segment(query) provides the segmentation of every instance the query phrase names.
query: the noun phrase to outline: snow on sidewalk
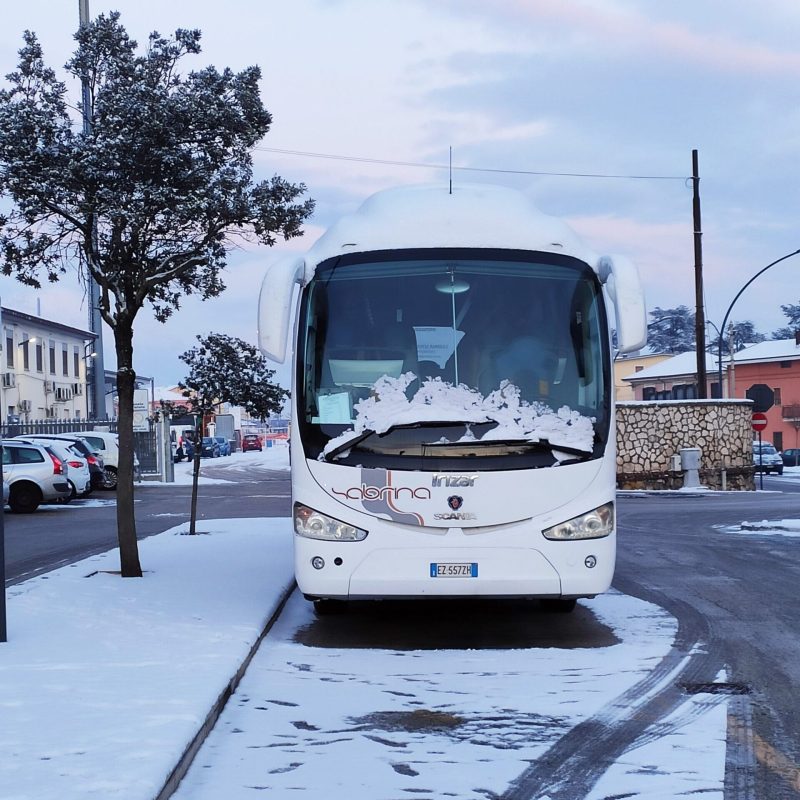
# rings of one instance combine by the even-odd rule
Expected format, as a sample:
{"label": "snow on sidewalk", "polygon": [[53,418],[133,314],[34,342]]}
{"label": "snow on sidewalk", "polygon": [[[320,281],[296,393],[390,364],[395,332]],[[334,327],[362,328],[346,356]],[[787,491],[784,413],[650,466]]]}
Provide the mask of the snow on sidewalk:
{"label": "snow on sidewalk", "polygon": [[0,796],[4,800],[69,800],[73,798],[148,800],[156,795],[223,689],[240,665],[293,581],[291,523],[288,519],[203,520],[198,536],[183,535],[185,525],[139,542],[143,579],[120,579],[118,550],[96,556],[7,589],[8,643],[0,643]]}

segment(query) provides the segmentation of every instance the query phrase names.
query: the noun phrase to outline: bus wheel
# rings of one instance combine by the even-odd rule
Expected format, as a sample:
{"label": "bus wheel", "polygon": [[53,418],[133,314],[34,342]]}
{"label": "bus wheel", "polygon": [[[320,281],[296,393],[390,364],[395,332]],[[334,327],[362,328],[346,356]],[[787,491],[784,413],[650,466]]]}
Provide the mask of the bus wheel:
{"label": "bus wheel", "polygon": [[570,613],[575,609],[577,600],[574,598],[569,599],[563,598],[549,598],[541,600],[543,610],[551,612],[562,613]]}
{"label": "bus wheel", "polygon": [[346,601],[331,599],[318,599],[313,601],[315,613],[319,616],[325,616],[345,613],[347,606]]}

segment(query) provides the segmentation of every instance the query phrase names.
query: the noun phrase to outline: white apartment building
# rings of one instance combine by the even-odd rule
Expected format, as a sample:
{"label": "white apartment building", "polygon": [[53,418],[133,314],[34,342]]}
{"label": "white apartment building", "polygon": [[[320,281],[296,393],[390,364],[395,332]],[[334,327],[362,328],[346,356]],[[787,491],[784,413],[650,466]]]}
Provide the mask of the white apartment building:
{"label": "white apartment building", "polygon": [[0,325],[2,329],[0,360],[0,402],[3,422],[48,419],[78,419],[88,417],[87,360],[91,355],[95,334],[56,322],[3,307],[0,311]]}

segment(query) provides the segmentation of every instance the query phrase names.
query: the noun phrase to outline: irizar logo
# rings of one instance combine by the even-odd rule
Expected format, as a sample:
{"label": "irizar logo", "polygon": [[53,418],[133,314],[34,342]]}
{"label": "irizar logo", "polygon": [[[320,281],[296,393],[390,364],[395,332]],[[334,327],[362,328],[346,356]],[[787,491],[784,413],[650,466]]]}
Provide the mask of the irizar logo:
{"label": "irizar logo", "polygon": [[432,481],[432,487],[470,487],[475,485],[478,475],[464,475],[441,473],[433,474]]}

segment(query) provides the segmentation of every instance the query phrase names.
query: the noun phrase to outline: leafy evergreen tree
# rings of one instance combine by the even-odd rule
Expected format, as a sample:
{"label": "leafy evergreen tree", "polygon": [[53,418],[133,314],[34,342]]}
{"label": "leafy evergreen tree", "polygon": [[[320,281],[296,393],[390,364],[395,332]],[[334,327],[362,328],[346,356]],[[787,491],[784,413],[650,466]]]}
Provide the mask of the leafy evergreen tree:
{"label": "leafy evergreen tree", "polygon": [[682,305],[675,308],[667,309],[656,307],[650,312],[651,321],[648,325],[648,345],[653,352],[664,353],[679,353],[691,351],[695,348],[695,313],[686,306]]}
{"label": "leafy evergreen tree", "polygon": [[[269,368],[267,360],[255,347],[240,339],[226,335],[212,333],[205,337],[197,336],[199,345],[179,356],[189,367],[189,374],[179,385],[193,413],[197,415],[201,426],[203,417],[211,413],[223,403],[239,406],[254,416],[265,419],[272,413],[279,412],[289,392],[271,382],[275,372]],[[195,534],[197,492],[201,448],[199,444],[202,430],[198,430],[194,452],[193,485],[191,507],[190,533]]]}
{"label": "leafy evergreen tree", "polygon": [[789,320],[789,325],[778,329],[772,332],[771,337],[773,340],[786,339],[794,339],[796,330],[800,330],[800,305],[790,304],[781,305],[781,309],[783,313]]}
{"label": "leafy evergreen tree", "polygon": [[75,265],[84,279],[91,276],[100,288],[100,314],[113,331],[118,367],[120,458],[117,516],[122,576],[141,576],[133,508],[133,328],[136,315],[147,303],[161,322],[179,308],[181,296],[195,293],[207,300],[225,289],[221,276],[234,235],[248,236],[265,245],[298,235],[314,204],[300,199],[306,187],[289,183],[279,177],[253,184],[251,149],[268,131],[272,121],[259,96],[260,69],[252,66],[238,73],[207,67],[182,77],[178,65],[187,56],[200,53],[200,31],[177,30],[172,39],[152,33],[143,56],[120,23],[118,12],[81,27],[76,36],[77,50],[65,67],[70,76],[88,83],[91,105],[91,129],[79,131],[70,113],[81,101],[68,101],[66,87],[46,64],[36,35],[26,31],[17,70],[7,76],[9,87],[0,91],[0,191],[12,205],[9,215],[0,218],[0,270],[38,288],[42,276],[53,282]]}

